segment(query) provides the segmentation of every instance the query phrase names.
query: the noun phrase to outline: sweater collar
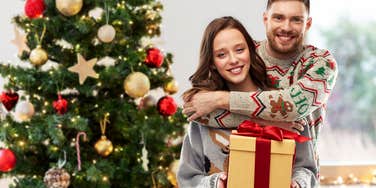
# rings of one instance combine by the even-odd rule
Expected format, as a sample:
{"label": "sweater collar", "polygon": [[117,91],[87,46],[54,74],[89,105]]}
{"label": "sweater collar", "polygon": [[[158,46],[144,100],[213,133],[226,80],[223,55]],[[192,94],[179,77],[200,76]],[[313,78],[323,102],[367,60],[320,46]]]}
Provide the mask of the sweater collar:
{"label": "sweater collar", "polygon": [[266,64],[272,65],[276,65],[283,68],[288,68],[294,61],[298,61],[301,56],[303,51],[304,51],[304,46],[300,51],[300,53],[299,53],[293,57],[288,59],[279,59],[271,56],[267,53],[266,48],[267,42],[268,41],[264,40],[260,42],[259,53],[259,54],[262,58]]}

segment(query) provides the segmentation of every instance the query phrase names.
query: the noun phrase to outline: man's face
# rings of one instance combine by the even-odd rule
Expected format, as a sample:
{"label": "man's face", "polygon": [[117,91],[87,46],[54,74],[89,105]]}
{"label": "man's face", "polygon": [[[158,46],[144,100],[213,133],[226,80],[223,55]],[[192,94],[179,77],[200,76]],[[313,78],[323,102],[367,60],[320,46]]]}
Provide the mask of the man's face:
{"label": "man's face", "polygon": [[312,21],[308,16],[307,10],[303,2],[290,0],[288,1],[277,1],[273,3],[270,7],[264,14],[264,21],[268,42],[268,49],[271,55],[281,58],[286,58],[290,57],[298,52],[299,48],[301,48],[303,44],[305,32],[310,28]]}

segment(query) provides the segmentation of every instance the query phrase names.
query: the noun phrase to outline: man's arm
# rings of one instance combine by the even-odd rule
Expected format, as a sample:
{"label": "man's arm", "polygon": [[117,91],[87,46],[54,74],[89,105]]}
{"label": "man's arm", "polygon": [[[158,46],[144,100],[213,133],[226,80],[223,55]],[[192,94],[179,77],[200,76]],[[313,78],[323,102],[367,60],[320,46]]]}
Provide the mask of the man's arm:
{"label": "man's arm", "polygon": [[[218,122],[215,124],[209,124],[209,126],[220,127],[237,127],[238,124],[229,124],[221,125],[217,123],[227,119],[233,119],[242,118],[238,114],[247,116],[253,118],[259,118],[267,120],[291,122],[306,116],[318,108],[322,107],[327,101],[334,86],[337,75],[337,66],[333,57],[326,51],[319,55],[316,54],[307,61],[313,62],[300,74],[295,83],[288,87],[281,90],[246,92],[233,92],[219,91],[200,93],[193,96],[192,100],[184,105],[184,113],[192,115],[188,119],[195,119],[210,113],[210,118],[216,118],[210,122]],[[230,113],[220,115],[219,111],[214,111],[218,108],[230,110]]]}
{"label": "man's arm", "polygon": [[[234,113],[230,113],[229,111],[225,110],[217,110],[205,116],[201,117],[198,118],[194,121],[206,126],[220,128],[232,128],[236,127],[245,120],[249,120],[254,122],[260,125],[269,126],[273,126],[277,127],[293,132],[300,134],[301,133],[299,132],[304,130],[304,125],[308,124],[307,123],[305,119],[301,119],[293,122],[287,122],[277,121],[265,120],[258,118],[251,118],[247,116]],[[211,115],[215,115],[212,118]]]}

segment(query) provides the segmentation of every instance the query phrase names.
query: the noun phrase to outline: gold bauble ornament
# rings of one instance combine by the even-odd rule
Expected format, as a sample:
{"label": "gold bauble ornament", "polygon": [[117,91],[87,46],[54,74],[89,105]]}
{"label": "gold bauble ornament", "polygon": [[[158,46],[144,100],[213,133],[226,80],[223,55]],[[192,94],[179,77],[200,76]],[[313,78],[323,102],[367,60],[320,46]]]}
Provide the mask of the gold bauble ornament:
{"label": "gold bauble ornament", "polygon": [[29,56],[29,59],[32,64],[38,66],[42,65],[46,63],[48,59],[48,55],[46,51],[39,45],[34,49],[32,50]]}
{"label": "gold bauble ornament", "polygon": [[167,178],[171,184],[175,187],[177,187],[178,186],[177,181],[177,177],[176,175],[179,163],[179,160],[176,160],[174,161],[170,164],[169,169],[167,172]]}
{"label": "gold bauble ornament", "polygon": [[127,77],[124,81],[123,87],[124,86],[125,93],[131,97],[134,98],[142,97],[149,92],[150,88],[150,82],[148,77],[144,74],[140,72],[134,72],[127,76]]}
{"label": "gold bauble ornament", "polygon": [[97,35],[100,40],[101,41],[105,43],[109,43],[109,42],[113,41],[114,37],[115,39],[116,32],[113,26],[108,24],[101,26],[98,31]]}
{"label": "gold bauble ornament", "polygon": [[163,88],[165,92],[171,95],[176,93],[177,91],[178,93],[178,85],[177,81],[173,79],[174,80],[169,81],[168,83],[164,84],[164,87]]}
{"label": "gold bauble ornament", "polygon": [[83,0],[56,0],[56,7],[59,11],[61,13],[66,16],[72,16],[77,14],[81,9],[83,5]]}
{"label": "gold bauble ornament", "polygon": [[105,157],[111,154],[113,150],[113,146],[111,141],[107,139],[108,138],[104,135],[102,135],[100,139],[96,142],[94,147],[98,154],[104,157]]}

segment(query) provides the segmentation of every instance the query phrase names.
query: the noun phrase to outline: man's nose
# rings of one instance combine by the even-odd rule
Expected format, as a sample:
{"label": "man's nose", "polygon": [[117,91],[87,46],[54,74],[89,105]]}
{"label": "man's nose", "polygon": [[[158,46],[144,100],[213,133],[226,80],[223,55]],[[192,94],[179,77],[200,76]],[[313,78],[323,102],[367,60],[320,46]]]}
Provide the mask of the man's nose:
{"label": "man's nose", "polygon": [[290,21],[286,19],[286,20],[282,22],[281,29],[284,29],[282,30],[289,32],[287,31],[291,31],[291,22]]}

